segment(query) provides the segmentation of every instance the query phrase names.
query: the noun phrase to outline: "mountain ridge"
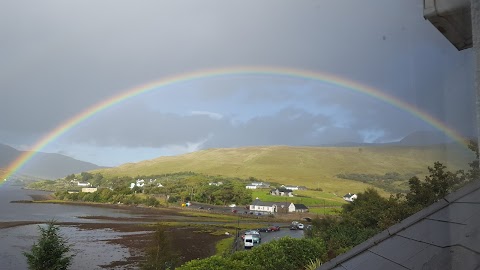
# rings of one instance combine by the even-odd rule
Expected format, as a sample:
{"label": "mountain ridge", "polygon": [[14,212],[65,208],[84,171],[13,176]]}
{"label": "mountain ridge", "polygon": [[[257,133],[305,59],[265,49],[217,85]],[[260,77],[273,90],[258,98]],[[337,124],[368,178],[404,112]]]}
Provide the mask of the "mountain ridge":
{"label": "mountain ridge", "polygon": [[[89,162],[79,160],[57,153],[51,153],[37,152],[34,157],[21,168],[17,173],[24,176],[30,176],[35,178],[54,179],[60,178],[73,173],[78,173],[91,170],[105,168]],[[0,168],[6,169],[11,163],[27,151],[20,151],[8,145],[0,143]]]}
{"label": "mountain ridge", "polygon": [[115,167],[93,171],[112,176],[125,176],[154,175],[189,171],[211,175],[219,175],[244,178],[253,177],[268,181],[307,186],[311,188],[321,187],[324,191],[339,192],[347,191],[342,186],[361,191],[370,186],[364,183],[338,178],[338,174],[347,174],[351,173],[384,175],[385,173],[394,172],[401,174],[413,174],[421,176],[428,174],[427,166],[432,166],[435,161],[439,161],[447,165],[449,170],[468,169],[468,163],[475,157],[472,152],[457,144],[442,144],[444,145],[420,146],[382,145],[355,147],[294,146],[254,146],[234,148],[212,148],[176,156],[165,156],[135,163],[128,163]]}

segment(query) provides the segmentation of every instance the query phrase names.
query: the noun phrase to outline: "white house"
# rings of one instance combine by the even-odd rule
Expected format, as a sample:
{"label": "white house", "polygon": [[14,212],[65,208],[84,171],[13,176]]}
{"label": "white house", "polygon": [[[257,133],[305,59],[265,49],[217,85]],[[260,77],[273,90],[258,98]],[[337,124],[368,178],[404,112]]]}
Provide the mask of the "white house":
{"label": "white house", "polygon": [[92,185],[88,182],[77,182],[77,186],[88,187]]}
{"label": "white house", "polygon": [[289,207],[289,212],[309,212],[309,208],[303,204],[294,204],[292,203]]}
{"label": "white house", "polygon": [[246,189],[257,189],[257,185],[246,185]]}
{"label": "white house", "polygon": [[256,188],[269,188],[270,186],[270,184],[266,182],[252,182],[251,185],[254,185],[258,187]]}
{"label": "white house", "polygon": [[284,196],[293,197],[293,195],[292,190],[281,187],[281,188],[274,189],[270,191],[270,194],[276,196]]}
{"label": "white house", "polygon": [[211,183],[207,183],[211,186],[213,185],[214,186],[218,186],[223,185],[223,182],[209,182]]}
{"label": "white house", "polygon": [[82,192],[87,193],[92,193],[97,191],[98,190],[97,187],[89,187],[85,188],[82,188]]}
{"label": "white house", "polygon": [[299,186],[287,185],[287,186],[285,185],[280,186],[286,189],[289,189],[293,191],[300,190],[306,190],[308,189],[304,186]]}
{"label": "white house", "polygon": [[352,202],[356,199],[357,199],[357,196],[358,195],[349,193],[345,195],[344,194],[343,198],[345,201]]}
{"label": "white house", "polygon": [[136,182],[136,186],[141,187],[143,187],[145,184],[145,180],[141,179],[137,179]]}
{"label": "white house", "polygon": [[257,186],[261,186],[265,184],[262,182],[252,182],[251,185]]}
{"label": "white house", "polygon": [[258,199],[255,199],[249,207],[251,211],[261,212],[274,213],[280,212],[287,213],[289,210],[289,205],[292,203],[284,202],[264,202]]}

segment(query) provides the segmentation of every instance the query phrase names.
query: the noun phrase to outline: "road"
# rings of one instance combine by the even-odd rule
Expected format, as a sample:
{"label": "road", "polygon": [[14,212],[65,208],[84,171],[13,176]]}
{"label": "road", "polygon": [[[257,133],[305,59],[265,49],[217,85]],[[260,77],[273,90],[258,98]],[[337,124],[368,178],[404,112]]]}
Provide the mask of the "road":
{"label": "road", "polygon": [[287,228],[283,228],[279,231],[273,232],[267,232],[261,233],[261,242],[263,243],[267,243],[273,240],[279,239],[286,236],[289,236],[293,238],[301,238],[305,235],[303,230],[290,230]]}
{"label": "road", "polygon": [[[294,238],[303,238],[304,236],[304,231],[302,230],[291,230],[287,228],[283,228],[279,231],[271,232],[262,232],[261,235],[261,244],[267,243],[274,240],[277,240],[283,237],[288,236]],[[244,244],[243,240],[239,237],[236,244],[236,251],[239,251],[244,250]],[[276,224],[279,225],[281,224]]]}

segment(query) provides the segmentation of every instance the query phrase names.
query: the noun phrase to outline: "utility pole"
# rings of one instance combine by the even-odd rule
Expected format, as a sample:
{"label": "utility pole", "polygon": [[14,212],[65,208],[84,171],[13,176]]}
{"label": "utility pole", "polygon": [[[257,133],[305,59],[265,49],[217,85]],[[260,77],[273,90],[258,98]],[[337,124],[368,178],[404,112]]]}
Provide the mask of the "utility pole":
{"label": "utility pole", "polygon": [[324,200],[324,216],[326,216],[326,202],[324,198],[323,202]]}

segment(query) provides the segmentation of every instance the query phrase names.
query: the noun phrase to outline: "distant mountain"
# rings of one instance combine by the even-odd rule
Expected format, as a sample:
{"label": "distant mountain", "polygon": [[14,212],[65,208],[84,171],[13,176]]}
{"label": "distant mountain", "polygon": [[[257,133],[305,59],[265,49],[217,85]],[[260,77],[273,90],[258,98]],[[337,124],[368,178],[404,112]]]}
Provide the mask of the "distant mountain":
{"label": "distant mountain", "polygon": [[428,146],[433,145],[446,144],[451,143],[451,140],[446,137],[446,136],[439,132],[429,131],[416,131],[406,136],[399,141],[390,142],[386,143],[374,143],[352,142],[345,142],[327,145],[322,145],[322,146],[345,147],[354,147],[377,146],[395,145],[400,146]]}
{"label": "distant mountain", "polygon": [[448,138],[444,135],[440,133],[436,132],[428,131],[417,131],[408,135],[401,140],[393,144],[397,145],[408,146],[422,146],[440,144],[444,144],[448,142]]}
{"label": "distant mountain", "polygon": [[[38,152],[18,173],[25,175],[29,175],[37,178],[52,179],[56,179],[73,173],[77,173],[103,168],[94,164],[74,159],[64,155],[53,153],[46,153]],[[0,168],[7,168],[14,160],[20,156],[23,152],[4,144],[0,144]]]}
{"label": "distant mountain", "polygon": [[363,191],[368,185],[364,183],[337,178],[337,174],[378,174],[383,175],[390,172],[421,175],[428,173],[427,167],[432,166],[435,161],[439,161],[446,165],[452,170],[465,169],[474,157],[472,152],[456,144],[444,144],[446,145],[416,146],[384,145],[345,147],[303,147],[281,146],[263,146],[232,148],[209,149],[176,156],[161,157],[136,163],[128,163],[117,167],[95,171],[111,176],[158,175],[162,174],[189,171],[211,175],[247,178],[251,176],[268,181],[294,185],[303,185],[311,188],[320,187],[325,191],[338,194]]}

